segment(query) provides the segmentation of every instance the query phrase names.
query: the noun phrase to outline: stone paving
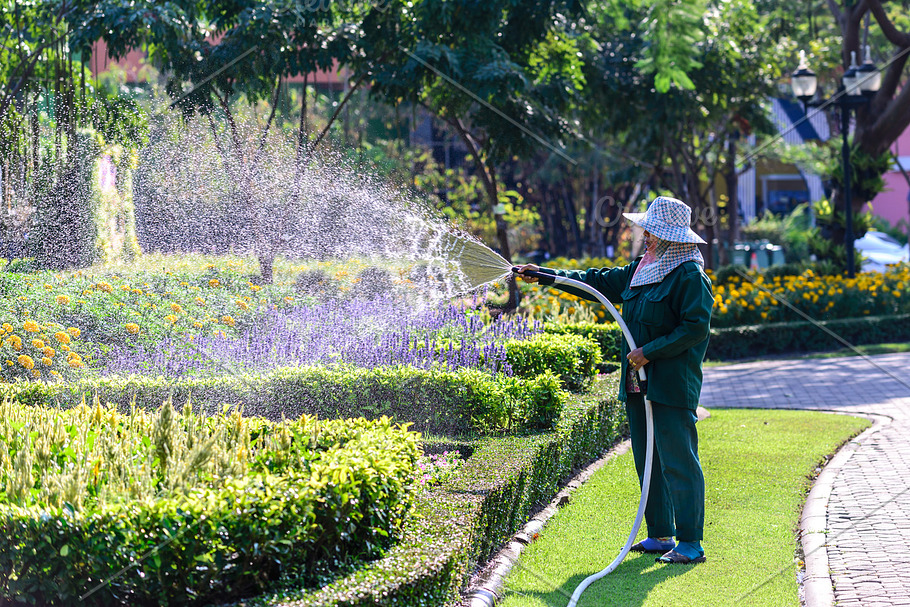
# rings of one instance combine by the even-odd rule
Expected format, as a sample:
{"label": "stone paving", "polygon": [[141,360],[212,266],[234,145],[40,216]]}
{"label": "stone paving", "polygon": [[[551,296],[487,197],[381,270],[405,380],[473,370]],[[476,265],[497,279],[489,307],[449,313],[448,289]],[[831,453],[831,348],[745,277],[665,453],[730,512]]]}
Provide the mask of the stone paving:
{"label": "stone paving", "polygon": [[705,408],[746,407],[831,410],[882,415],[891,418],[892,422],[861,440],[835,477],[827,508],[827,554],[837,607],[879,607],[910,606],[910,560],[907,548],[910,544],[910,353],[871,356],[824,359],[772,360],[706,368],[701,403]]}

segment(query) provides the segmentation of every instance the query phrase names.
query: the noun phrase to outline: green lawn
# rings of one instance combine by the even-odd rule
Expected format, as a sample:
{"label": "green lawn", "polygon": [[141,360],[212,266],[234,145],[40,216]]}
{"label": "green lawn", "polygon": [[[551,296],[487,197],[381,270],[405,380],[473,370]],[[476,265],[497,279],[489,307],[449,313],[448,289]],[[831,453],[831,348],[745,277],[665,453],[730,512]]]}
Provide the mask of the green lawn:
{"label": "green lawn", "polygon": [[[870,424],[866,419],[814,412],[746,410],[713,410],[711,417],[699,423],[700,453],[706,477],[706,522],[704,546],[709,561],[692,567],[655,564],[653,555],[630,555],[615,571],[590,586],[582,596],[578,607],[612,606],[695,607],[726,606],[799,607],[796,576],[799,564],[796,530],[801,506],[820,460]],[[505,606],[566,606],[573,591],[584,578],[611,563],[625,542],[638,505],[639,493],[630,452],[612,460],[573,494],[572,502],[551,519],[538,541],[527,549],[507,580]],[[644,524],[638,538],[644,538]]]}

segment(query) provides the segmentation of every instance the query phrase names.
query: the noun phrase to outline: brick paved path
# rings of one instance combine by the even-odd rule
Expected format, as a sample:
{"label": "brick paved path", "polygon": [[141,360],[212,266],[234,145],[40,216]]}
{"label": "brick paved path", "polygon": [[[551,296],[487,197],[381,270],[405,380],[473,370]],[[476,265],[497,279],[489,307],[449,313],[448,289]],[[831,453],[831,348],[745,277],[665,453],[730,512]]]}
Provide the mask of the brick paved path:
{"label": "brick paved path", "polygon": [[861,442],[836,476],[828,503],[827,522],[827,550],[836,603],[840,607],[877,607],[910,606],[910,434],[910,354],[887,354],[865,358],[857,357],[826,359],[774,360],[706,368],[701,404],[707,408],[740,407],[803,409],[821,409],[879,414],[893,418],[890,423]]}

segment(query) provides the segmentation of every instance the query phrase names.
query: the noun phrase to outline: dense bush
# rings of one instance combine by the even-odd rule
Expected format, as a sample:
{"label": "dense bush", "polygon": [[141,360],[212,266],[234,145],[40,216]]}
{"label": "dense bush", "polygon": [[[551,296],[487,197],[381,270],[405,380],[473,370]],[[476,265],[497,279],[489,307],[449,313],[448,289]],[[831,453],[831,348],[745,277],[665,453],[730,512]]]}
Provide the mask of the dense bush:
{"label": "dense bush", "polygon": [[619,325],[614,322],[608,323],[546,323],[543,330],[548,333],[580,335],[594,341],[600,348],[602,361],[614,363],[619,362],[623,337]]}
{"label": "dense bush", "polygon": [[458,475],[418,496],[413,516],[408,517],[401,540],[380,559],[317,590],[292,589],[259,597],[254,605],[293,604],[302,607],[373,607],[380,605],[407,607],[436,607],[457,602],[458,593],[477,564],[484,561],[544,503],[552,497],[556,489],[575,469],[597,457],[626,431],[623,406],[615,399],[617,376],[597,380],[589,394],[570,398],[554,431],[532,436],[482,439]]}
{"label": "dense bush", "polygon": [[572,334],[549,334],[545,333],[524,341],[512,340],[505,343],[508,363],[516,376],[530,378],[552,371],[558,376],[566,389],[573,391],[581,391],[588,385],[595,374],[602,359],[598,344],[580,335]]}
{"label": "dense bush", "polygon": [[168,397],[180,402],[191,401],[196,411],[219,412],[224,404],[241,407],[245,414],[276,420],[309,414],[327,418],[362,416],[375,419],[385,415],[402,422],[413,422],[415,429],[447,434],[481,431],[504,431],[525,428],[547,428],[559,416],[565,397],[553,372],[546,371],[533,378],[523,379],[465,369],[453,372],[436,369],[424,370],[406,366],[366,368],[317,366],[280,369],[267,373],[171,380],[138,376],[86,379],[70,384],[6,384],[1,386],[6,395],[25,404],[55,403],[62,406],[74,406],[96,394],[104,402],[117,403],[125,408],[132,404],[151,410]]}
{"label": "dense bush", "polygon": [[[807,321],[753,325],[712,330],[706,355],[708,359],[721,360],[757,357],[767,355],[830,350],[844,347],[844,343],[836,339],[825,330]],[[821,326],[834,333],[847,342],[856,345],[881,343],[910,340],[910,314],[903,315],[841,319],[819,322]]]}
{"label": "dense bush", "polygon": [[135,410],[126,415],[99,405],[63,410],[19,405],[6,400],[0,406],[0,487],[0,584],[5,598],[14,602],[67,605],[83,601],[92,604],[200,604],[258,593],[273,579],[292,574],[304,583],[355,558],[371,558],[393,542],[408,509],[418,453],[417,436],[387,420],[319,420],[311,416],[276,424],[232,414],[203,418],[193,415],[187,406],[181,416],[166,402],[156,414]]}

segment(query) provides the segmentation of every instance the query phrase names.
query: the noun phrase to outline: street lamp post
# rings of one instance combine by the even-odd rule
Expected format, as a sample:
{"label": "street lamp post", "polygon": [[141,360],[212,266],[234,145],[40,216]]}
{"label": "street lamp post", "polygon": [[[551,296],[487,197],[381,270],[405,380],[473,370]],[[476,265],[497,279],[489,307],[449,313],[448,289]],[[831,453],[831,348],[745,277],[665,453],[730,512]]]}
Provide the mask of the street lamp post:
{"label": "street lamp post", "polygon": [[814,100],[817,89],[817,76],[808,66],[804,50],[800,52],[800,61],[796,71],[791,74],[791,86],[796,97],[801,100],[804,106],[804,110],[808,115],[808,107],[835,105],[840,109],[842,140],[843,184],[845,208],[845,239],[847,274],[851,279],[855,276],[851,173],[849,137],[850,110],[866,106],[881,86],[881,74],[871,61],[870,49],[867,45],[864,65],[856,66],[856,52],[851,50],[851,64],[842,76],[842,83],[835,95],[830,100]]}

